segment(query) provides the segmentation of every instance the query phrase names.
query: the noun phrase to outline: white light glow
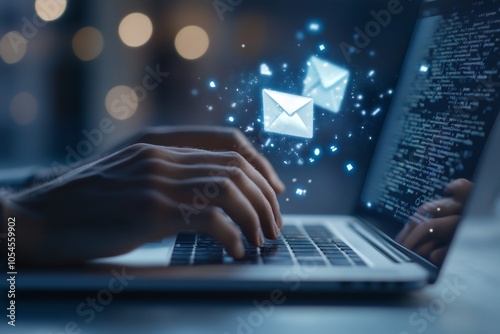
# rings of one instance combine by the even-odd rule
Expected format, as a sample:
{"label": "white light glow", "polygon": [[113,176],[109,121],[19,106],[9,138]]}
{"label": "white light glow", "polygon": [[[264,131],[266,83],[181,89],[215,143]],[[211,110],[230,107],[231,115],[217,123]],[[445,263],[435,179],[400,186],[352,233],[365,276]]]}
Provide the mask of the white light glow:
{"label": "white light glow", "polygon": [[119,35],[123,43],[130,47],[138,47],[143,45],[148,42],[152,35],[153,31],[153,26],[151,21],[149,17],[144,14],[140,13],[132,13],[123,18],[119,26]]}

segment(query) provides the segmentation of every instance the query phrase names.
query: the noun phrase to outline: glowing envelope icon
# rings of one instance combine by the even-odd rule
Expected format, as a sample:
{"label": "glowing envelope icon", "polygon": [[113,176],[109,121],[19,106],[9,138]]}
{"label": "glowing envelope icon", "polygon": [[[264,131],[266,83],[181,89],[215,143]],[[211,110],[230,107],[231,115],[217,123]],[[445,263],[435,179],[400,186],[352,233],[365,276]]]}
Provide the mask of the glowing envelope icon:
{"label": "glowing envelope icon", "polygon": [[349,79],[349,71],[317,57],[313,56],[308,62],[309,68],[307,76],[304,82],[304,86],[303,95],[314,99],[314,104],[335,113],[340,110],[341,105]]}
{"label": "glowing envelope icon", "polygon": [[263,92],[264,119],[264,127],[265,131],[300,137],[309,138],[313,138],[313,99],[311,98],[300,96],[264,89]]}

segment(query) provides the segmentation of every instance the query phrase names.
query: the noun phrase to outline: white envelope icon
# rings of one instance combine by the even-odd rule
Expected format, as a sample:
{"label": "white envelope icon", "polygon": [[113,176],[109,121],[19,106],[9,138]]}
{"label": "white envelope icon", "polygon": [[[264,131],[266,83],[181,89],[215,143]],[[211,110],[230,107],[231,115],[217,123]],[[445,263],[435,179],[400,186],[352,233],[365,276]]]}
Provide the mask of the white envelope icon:
{"label": "white envelope icon", "polygon": [[304,82],[304,86],[303,95],[313,98],[315,104],[332,112],[339,112],[348,82],[350,72],[331,63],[314,56],[308,61],[309,68],[307,76]]}
{"label": "white envelope icon", "polygon": [[300,96],[264,89],[263,94],[264,122],[264,127],[265,131],[287,135],[309,138],[313,138],[313,99],[306,97]]}

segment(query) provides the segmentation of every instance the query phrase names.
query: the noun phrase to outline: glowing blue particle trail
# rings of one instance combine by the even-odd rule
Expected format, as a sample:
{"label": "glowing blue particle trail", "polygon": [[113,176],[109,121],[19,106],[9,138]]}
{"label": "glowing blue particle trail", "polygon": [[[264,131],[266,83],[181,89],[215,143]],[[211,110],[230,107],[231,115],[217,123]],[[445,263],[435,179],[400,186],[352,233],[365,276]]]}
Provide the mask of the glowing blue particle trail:
{"label": "glowing blue particle trail", "polygon": [[376,116],[381,110],[381,108],[378,108],[372,112],[371,115],[372,116]]}
{"label": "glowing blue particle trail", "polygon": [[368,77],[372,77],[375,73],[375,72],[376,71],[372,70],[368,73]]}
{"label": "glowing blue particle trail", "polygon": [[331,152],[335,152],[339,149],[335,146],[331,146],[330,148]]}

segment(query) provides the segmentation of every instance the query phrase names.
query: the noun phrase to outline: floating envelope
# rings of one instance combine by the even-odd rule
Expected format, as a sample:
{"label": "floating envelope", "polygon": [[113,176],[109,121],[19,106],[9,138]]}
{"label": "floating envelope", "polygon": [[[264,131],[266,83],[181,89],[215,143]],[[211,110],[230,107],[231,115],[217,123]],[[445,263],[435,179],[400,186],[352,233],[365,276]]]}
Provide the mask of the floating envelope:
{"label": "floating envelope", "polygon": [[339,112],[348,82],[350,72],[331,63],[314,56],[308,61],[309,68],[307,76],[304,82],[304,88],[303,95],[313,98],[315,104],[332,112]]}
{"label": "floating envelope", "polygon": [[264,89],[263,92],[264,118],[264,127],[265,131],[300,137],[309,138],[313,138],[313,99],[305,97]]}

